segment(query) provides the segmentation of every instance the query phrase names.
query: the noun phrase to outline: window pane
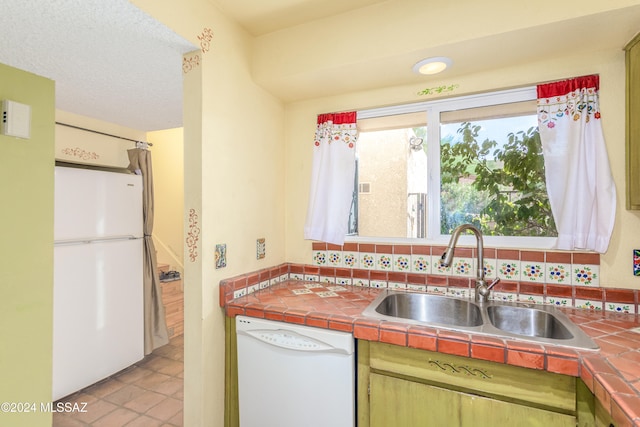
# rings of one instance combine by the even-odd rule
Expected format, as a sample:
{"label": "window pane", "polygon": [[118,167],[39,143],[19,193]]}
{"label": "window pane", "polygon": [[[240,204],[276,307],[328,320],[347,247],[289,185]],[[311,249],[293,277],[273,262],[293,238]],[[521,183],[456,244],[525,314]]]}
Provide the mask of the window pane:
{"label": "window pane", "polygon": [[535,101],[523,102],[446,112],[441,113],[440,133],[441,137],[440,155],[441,173],[440,226],[442,234],[450,234],[455,227],[464,223],[472,223],[481,229],[485,235],[504,236],[557,236],[547,195],[544,174],[544,164],[538,131]]}
{"label": "window pane", "polygon": [[427,189],[426,114],[422,112],[359,121],[360,133],[357,144],[357,204],[357,232],[358,236],[377,237],[426,237],[427,209],[426,197]]}

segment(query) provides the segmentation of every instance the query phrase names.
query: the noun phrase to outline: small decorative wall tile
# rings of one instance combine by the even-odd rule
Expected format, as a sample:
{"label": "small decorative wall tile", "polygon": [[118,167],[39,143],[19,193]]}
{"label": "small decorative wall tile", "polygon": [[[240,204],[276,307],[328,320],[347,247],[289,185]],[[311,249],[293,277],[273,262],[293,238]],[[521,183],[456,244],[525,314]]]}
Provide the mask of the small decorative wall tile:
{"label": "small decorative wall tile", "polygon": [[273,278],[267,283],[261,283],[260,285],[260,289],[264,289],[270,286],[274,286],[276,284],[280,283],[282,280],[279,278]]}
{"label": "small decorative wall tile", "polygon": [[235,290],[233,294],[234,295],[234,299],[237,298],[239,298],[245,296],[247,293],[247,288],[240,288],[242,289]]}
{"label": "small decorative wall tile", "polygon": [[599,265],[575,265],[575,263],[572,267],[573,271],[572,282],[574,285],[585,286],[599,286]]}
{"label": "small decorative wall tile", "polygon": [[523,303],[538,304],[545,304],[545,300],[543,295],[533,295],[519,294],[518,297],[518,301]]}
{"label": "small decorative wall tile", "polygon": [[356,286],[365,287],[369,287],[369,280],[365,279],[364,279],[357,278],[353,279],[353,285]]}
{"label": "small decorative wall tile", "polygon": [[279,281],[281,282],[285,281],[289,279],[289,275],[290,274],[286,273],[284,274],[279,277]]}
{"label": "small decorative wall tile", "polygon": [[405,283],[393,282],[389,282],[388,284],[388,288],[393,289],[407,289],[407,284]]}
{"label": "small decorative wall tile", "polygon": [[387,282],[385,281],[377,281],[374,280],[370,281],[370,287],[375,288],[387,288]]}
{"label": "small decorative wall tile", "polygon": [[327,257],[326,262],[327,260],[327,265],[333,267],[342,267],[342,252],[338,250],[327,250]]}
{"label": "small decorative wall tile", "polygon": [[290,275],[290,279],[294,280],[298,280],[300,281],[304,280],[304,275],[297,273],[291,273]]}
{"label": "small decorative wall tile", "polygon": [[364,253],[360,253],[360,257],[359,262],[360,268],[370,270],[372,270],[376,268],[376,261],[375,254],[373,253],[366,253],[362,252]]}
{"label": "small decorative wall tile", "polygon": [[497,260],[494,258],[487,258],[489,259],[484,259],[484,269],[485,277],[491,279],[496,278],[497,276]]}
{"label": "small decorative wall tile", "polygon": [[427,274],[431,272],[430,255],[419,255],[415,254],[411,256],[411,271],[415,273],[423,273]]}
{"label": "small decorative wall tile", "polygon": [[330,286],[326,288],[329,290],[335,292],[345,292],[347,289],[343,286],[338,285],[336,286]]}
{"label": "small decorative wall tile", "polygon": [[292,292],[296,295],[311,294],[314,292],[310,289],[302,288],[298,289],[293,289]]}
{"label": "small decorative wall tile", "polygon": [[410,271],[411,267],[411,260],[410,255],[400,254],[393,254],[393,271],[406,272]]}
{"label": "small decorative wall tile", "polygon": [[338,293],[337,293],[330,291],[325,291],[321,292],[317,292],[316,295],[320,296],[322,298],[335,297],[339,296]]}
{"label": "small decorative wall tile", "polygon": [[431,270],[432,274],[444,274],[446,275],[451,274],[451,267],[444,267],[440,262],[440,256],[435,255],[431,255],[431,262],[432,268]]}
{"label": "small decorative wall tile", "polygon": [[607,311],[629,314],[635,314],[636,312],[634,304],[626,303],[621,303],[605,302],[604,304],[606,312]]}
{"label": "small decorative wall tile", "polygon": [[546,279],[547,283],[553,283],[571,285],[571,264],[546,263]]}
{"label": "small decorative wall tile", "polygon": [[520,280],[520,261],[512,260],[505,260],[499,259],[497,263],[497,272],[498,276],[502,279],[509,280]]}
{"label": "small decorative wall tile", "polygon": [[324,276],[320,276],[319,282],[329,284],[334,284],[335,282],[335,277]]}
{"label": "small decorative wall tile", "polygon": [[467,298],[469,294],[469,289],[463,288],[453,287],[449,287],[448,286],[446,295],[453,297],[463,298]]}
{"label": "small decorative wall tile", "polygon": [[440,295],[446,295],[447,291],[447,287],[441,286],[427,286],[427,292]]}
{"label": "small decorative wall tile", "polygon": [[475,275],[474,271],[473,260],[468,258],[454,258],[451,270],[453,271],[453,276],[467,277],[471,277]]}
{"label": "small decorative wall tile", "polygon": [[633,252],[633,272],[634,276],[640,276],[640,249],[634,249]]}
{"label": "small decorative wall tile", "polygon": [[543,263],[526,261],[522,261],[521,266],[522,271],[520,280],[525,281],[541,283],[545,281],[545,264]]}
{"label": "small decorative wall tile", "polygon": [[563,307],[573,307],[572,299],[560,297],[547,296],[546,299],[546,303],[550,305],[553,305]]}
{"label": "small decorative wall tile", "polygon": [[260,290],[260,284],[256,284],[249,286],[247,289],[247,293],[250,294],[251,294],[259,290]]}
{"label": "small decorative wall tile", "polygon": [[411,284],[407,284],[407,290],[423,292],[426,292],[427,290],[427,286],[423,285]]}
{"label": "small decorative wall tile", "polygon": [[266,255],[266,242],[265,238],[258,238],[256,242],[256,255],[257,259],[264,259]]}
{"label": "small decorative wall tile", "polygon": [[517,300],[517,295],[512,293],[495,292],[491,292],[489,298],[492,300],[496,301],[513,302]]}
{"label": "small decorative wall tile", "polygon": [[319,250],[313,252],[313,263],[314,265],[323,266],[327,264],[327,256],[326,251]]}
{"label": "small decorative wall tile", "polygon": [[308,274],[304,275],[304,280],[309,281],[313,281],[318,282],[319,280],[319,276],[315,275],[311,275]]}
{"label": "small decorative wall tile", "polygon": [[335,283],[342,285],[351,285],[352,283],[352,279],[350,278],[336,277],[336,279]]}
{"label": "small decorative wall tile", "polygon": [[392,255],[390,254],[383,253],[380,253],[376,254],[376,268],[379,270],[388,271],[392,270],[393,264]]}
{"label": "small decorative wall tile", "polygon": [[593,310],[600,311],[603,309],[603,305],[602,301],[585,300],[581,299],[576,299],[575,302],[575,308],[584,309],[588,309]]}
{"label": "small decorative wall tile", "polygon": [[359,255],[357,252],[349,251],[350,252],[344,251],[343,254],[343,265],[344,267],[353,268],[359,268]]}
{"label": "small decorative wall tile", "polygon": [[226,254],[226,244],[216,244],[215,249],[215,268],[218,269],[226,267],[227,263]]}

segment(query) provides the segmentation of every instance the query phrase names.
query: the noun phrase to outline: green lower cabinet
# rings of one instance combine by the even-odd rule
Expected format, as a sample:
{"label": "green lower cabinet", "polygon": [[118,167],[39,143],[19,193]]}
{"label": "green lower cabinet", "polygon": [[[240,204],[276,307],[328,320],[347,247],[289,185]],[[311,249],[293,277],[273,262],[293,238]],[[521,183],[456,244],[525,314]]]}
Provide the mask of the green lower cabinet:
{"label": "green lower cabinet", "polygon": [[576,426],[576,416],[568,415],[450,390],[425,384],[377,374],[370,374],[370,427],[464,426],[462,427],[497,426],[523,427]]}
{"label": "green lower cabinet", "polygon": [[358,427],[420,427],[424,426],[471,427],[497,426],[550,427],[595,427],[595,405],[593,396],[582,381],[573,377],[490,362],[373,342],[358,341]]}

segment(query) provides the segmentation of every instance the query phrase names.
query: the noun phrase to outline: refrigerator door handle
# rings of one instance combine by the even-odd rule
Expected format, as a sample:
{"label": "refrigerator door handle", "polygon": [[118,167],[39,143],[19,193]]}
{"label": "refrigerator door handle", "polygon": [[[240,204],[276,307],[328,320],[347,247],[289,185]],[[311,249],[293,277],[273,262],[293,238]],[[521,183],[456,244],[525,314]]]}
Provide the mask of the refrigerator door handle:
{"label": "refrigerator door handle", "polygon": [[132,240],[139,239],[142,237],[131,235],[121,235],[119,236],[114,236],[95,238],[83,238],[75,239],[59,240],[54,242],[54,245],[58,246],[69,245],[87,244],[104,242],[126,240]]}

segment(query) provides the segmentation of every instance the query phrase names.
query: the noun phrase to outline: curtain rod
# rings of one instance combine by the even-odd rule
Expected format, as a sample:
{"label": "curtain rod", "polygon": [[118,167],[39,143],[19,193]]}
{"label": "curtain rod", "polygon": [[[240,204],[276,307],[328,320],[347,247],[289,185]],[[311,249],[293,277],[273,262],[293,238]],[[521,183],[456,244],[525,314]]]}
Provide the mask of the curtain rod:
{"label": "curtain rod", "polygon": [[85,131],[102,135],[129,141],[136,143],[141,143],[146,144],[149,146],[153,146],[153,144],[151,143],[146,142],[132,139],[115,135],[110,134],[85,128],[67,124],[59,122],[55,122],[55,124],[72,128]]}

